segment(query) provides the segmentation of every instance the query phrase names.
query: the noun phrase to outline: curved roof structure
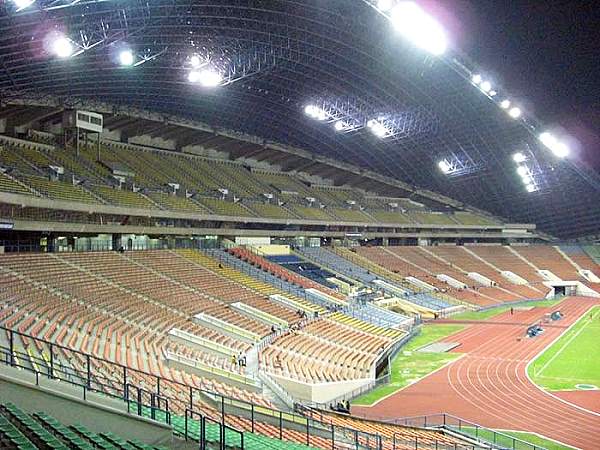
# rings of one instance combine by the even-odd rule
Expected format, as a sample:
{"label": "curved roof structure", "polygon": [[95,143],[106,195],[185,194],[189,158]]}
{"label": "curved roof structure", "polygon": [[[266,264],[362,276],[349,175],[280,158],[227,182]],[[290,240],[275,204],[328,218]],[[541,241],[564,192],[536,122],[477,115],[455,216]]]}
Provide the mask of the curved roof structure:
{"label": "curved roof structure", "polygon": [[[558,159],[538,140],[544,126],[525,112],[515,120],[499,104],[506,94],[498,87],[496,96],[484,93],[471,79],[477,67],[455,48],[440,56],[432,56],[401,37],[385,15],[368,0],[306,0],[235,0],[207,1],[157,0],[150,2],[138,0],[38,0],[20,11],[8,1],[0,12],[0,95],[5,103],[18,98],[58,97],[65,103],[99,101],[188,118],[219,128],[234,130],[347,163],[436,192],[517,222],[535,223],[546,232],[565,238],[600,232],[600,176],[567,159]],[[220,73],[220,86],[210,88],[188,81],[194,65]],[[524,155],[535,192],[528,192],[516,170],[518,165],[512,156],[518,151]],[[74,50],[70,58],[57,58],[52,47],[59,34],[68,38]],[[372,119],[385,123],[387,134],[377,138],[368,125]],[[315,120],[304,112],[309,104],[326,112],[326,120]],[[126,68],[119,64],[120,52],[131,49],[134,63]],[[446,174],[440,170],[439,161],[447,162]],[[243,148],[235,154],[243,157]]]}

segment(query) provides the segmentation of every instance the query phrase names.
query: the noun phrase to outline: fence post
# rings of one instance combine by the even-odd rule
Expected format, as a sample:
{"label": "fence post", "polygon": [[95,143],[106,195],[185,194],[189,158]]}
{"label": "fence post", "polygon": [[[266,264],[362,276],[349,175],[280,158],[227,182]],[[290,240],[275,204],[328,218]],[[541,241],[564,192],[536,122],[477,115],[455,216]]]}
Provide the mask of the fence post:
{"label": "fence post", "polygon": [[333,423],[331,425],[331,450],[335,450],[335,431]]}
{"label": "fence post", "polygon": [[205,450],[206,448],[206,442],[205,438],[206,434],[206,430],[205,417],[201,415],[200,420],[200,434],[199,438],[200,442],[200,450]]}
{"label": "fence post", "polygon": [[193,410],[193,389],[190,385],[189,390],[189,405],[190,410]]}
{"label": "fence post", "polygon": [[224,402],[224,398],[225,397],[221,396],[221,409],[222,423],[224,426],[225,422],[225,417]]}
{"label": "fence post", "polygon": [[188,412],[186,409],[185,413],[184,424],[184,437],[187,442],[188,438]]}
{"label": "fence post", "polygon": [[254,433],[255,429],[254,412],[254,405],[252,402],[251,407],[251,432]]}
{"label": "fence post", "polygon": [[54,377],[54,358],[53,354],[54,354],[53,348],[53,344],[51,342],[49,346],[50,354],[50,371],[49,375],[52,380]]}
{"label": "fence post", "polygon": [[91,388],[91,359],[89,354],[86,355],[87,375],[87,384],[88,388]]}
{"label": "fence post", "polygon": [[14,358],[14,331],[10,329],[9,336],[9,353],[10,351],[9,357],[10,365],[13,366],[15,365]]}
{"label": "fence post", "polygon": [[127,385],[127,369],[124,365],[123,367],[123,380],[124,392]]}
{"label": "fence post", "polygon": [[283,412],[279,411],[279,439],[282,440],[282,430],[283,426],[282,425],[282,413]]}

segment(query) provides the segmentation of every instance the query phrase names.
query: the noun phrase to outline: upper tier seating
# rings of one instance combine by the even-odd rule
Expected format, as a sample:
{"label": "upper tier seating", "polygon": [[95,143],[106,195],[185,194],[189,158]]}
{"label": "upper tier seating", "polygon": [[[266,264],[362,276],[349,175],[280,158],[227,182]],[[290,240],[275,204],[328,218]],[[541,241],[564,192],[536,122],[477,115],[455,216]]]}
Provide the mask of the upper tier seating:
{"label": "upper tier seating", "polygon": [[[391,199],[381,198],[350,187],[308,185],[300,175],[251,169],[233,161],[219,160],[107,141],[102,142],[99,154],[94,144],[81,144],[78,156],[74,149],[51,148],[27,141],[0,138],[0,166],[15,172],[10,174],[50,198],[90,203],[106,203],[126,207],[169,210],[194,213],[208,212],[216,215],[284,219],[301,219],[337,223],[341,222],[419,224],[436,226],[466,224],[485,226],[494,223],[489,219],[467,211],[450,214],[430,211],[425,206],[406,199]],[[49,166],[64,167],[64,181],[74,179],[87,188],[80,188],[69,183],[51,183],[43,179],[50,173]],[[118,191],[111,188],[115,181],[112,170],[127,172],[125,189]],[[169,197],[169,184],[180,184],[180,197]],[[399,212],[391,211],[390,203],[396,203]],[[133,192],[132,185],[148,195]],[[7,193],[16,187],[4,184]],[[224,200],[219,198],[224,189],[228,192]],[[265,203],[265,195],[272,199],[270,204]],[[95,196],[86,191],[88,186]],[[194,200],[184,199],[192,195]]]}
{"label": "upper tier seating", "polygon": [[0,172],[0,192],[7,192],[17,194],[21,194],[32,195],[32,191],[20,183],[6,175]]}
{"label": "upper tier seating", "polygon": [[578,246],[561,246],[561,250],[572,260],[584,270],[589,270],[593,272],[596,277],[600,278],[600,264],[598,264],[586,253],[582,247]]}
{"label": "upper tier seating", "polygon": [[239,203],[234,203],[230,201],[206,197],[198,197],[196,200],[215,214],[229,216],[246,216],[251,217],[255,215],[250,210]]}
{"label": "upper tier seating", "polygon": [[69,201],[87,203],[100,203],[102,202],[92,195],[92,194],[81,187],[62,181],[51,181],[44,177],[32,176],[22,176],[21,180],[28,185],[37,191],[47,196],[52,199]]}
{"label": "upper tier seating", "polygon": [[510,271],[527,281],[531,285],[540,289],[546,292],[541,284],[543,277],[537,273],[537,270],[522,259],[507,246],[470,246],[469,250],[485,260],[501,271]]}

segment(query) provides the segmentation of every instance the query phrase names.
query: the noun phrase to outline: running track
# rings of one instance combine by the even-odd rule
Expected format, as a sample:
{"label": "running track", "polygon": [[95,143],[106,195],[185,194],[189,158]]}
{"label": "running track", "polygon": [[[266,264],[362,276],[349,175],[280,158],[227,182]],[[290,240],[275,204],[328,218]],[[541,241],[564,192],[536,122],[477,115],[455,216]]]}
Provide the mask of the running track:
{"label": "running track", "polygon": [[600,414],[568,403],[544,391],[529,381],[526,375],[526,365],[549,345],[593,305],[600,304],[598,300],[587,298],[571,298],[561,304],[560,309],[567,317],[544,328],[545,332],[532,340],[524,337],[527,325],[542,319],[545,313],[555,309],[536,308],[530,311],[517,311],[511,316],[508,312],[497,317],[490,323],[476,323],[444,340],[450,342],[458,342],[462,344],[454,351],[466,354],[442,369],[370,407],[352,407],[352,413],[360,416],[390,419],[445,412],[491,428],[532,431],[580,449],[591,450],[600,450]]}

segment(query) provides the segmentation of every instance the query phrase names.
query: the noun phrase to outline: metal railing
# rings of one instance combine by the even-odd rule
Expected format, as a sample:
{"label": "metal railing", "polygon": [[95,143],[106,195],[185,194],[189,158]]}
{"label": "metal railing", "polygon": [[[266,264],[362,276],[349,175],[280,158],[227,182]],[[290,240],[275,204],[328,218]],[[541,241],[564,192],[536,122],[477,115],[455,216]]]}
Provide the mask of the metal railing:
{"label": "metal railing", "polygon": [[523,450],[546,450],[545,448],[515,437],[503,432],[494,430],[464,419],[445,413],[438,414],[389,420],[387,422],[400,425],[414,427],[437,428],[451,431],[498,449]]}

